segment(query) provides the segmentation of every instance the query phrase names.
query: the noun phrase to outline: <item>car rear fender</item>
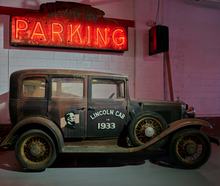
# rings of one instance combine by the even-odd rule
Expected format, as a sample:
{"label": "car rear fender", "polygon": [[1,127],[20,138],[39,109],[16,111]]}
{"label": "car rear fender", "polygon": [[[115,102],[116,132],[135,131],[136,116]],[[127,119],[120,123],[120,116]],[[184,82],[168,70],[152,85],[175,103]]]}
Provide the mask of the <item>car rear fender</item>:
{"label": "car rear fender", "polygon": [[13,139],[15,135],[20,135],[30,129],[32,129],[36,127],[39,129],[46,130],[45,132],[48,132],[54,141],[54,142],[58,149],[58,151],[61,151],[64,146],[64,139],[61,131],[57,125],[52,121],[46,118],[40,117],[30,117],[21,121],[17,124],[14,127],[2,142],[0,145],[0,147],[8,145]]}

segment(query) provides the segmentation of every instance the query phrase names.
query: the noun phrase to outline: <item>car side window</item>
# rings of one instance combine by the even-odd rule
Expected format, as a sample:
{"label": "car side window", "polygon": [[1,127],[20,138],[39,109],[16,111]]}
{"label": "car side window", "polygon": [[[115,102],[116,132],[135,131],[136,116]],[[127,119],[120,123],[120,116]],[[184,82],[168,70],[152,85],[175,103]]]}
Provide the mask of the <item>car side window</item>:
{"label": "car side window", "polygon": [[33,77],[29,77],[24,79],[23,78],[22,85],[22,92],[23,96],[28,97],[33,97],[31,98],[37,97],[35,98],[45,97],[45,91],[46,83],[46,79],[44,78],[37,78]]}
{"label": "car side window", "polygon": [[83,82],[84,82],[83,78],[53,78],[52,81],[52,98],[83,98]]}
{"label": "car side window", "polygon": [[124,90],[125,85],[124,81],[120,80],[106,79],[97,79],[97,78],[92,80],[92,98],[95,99],[123,99],[125,98],[125,94]]}

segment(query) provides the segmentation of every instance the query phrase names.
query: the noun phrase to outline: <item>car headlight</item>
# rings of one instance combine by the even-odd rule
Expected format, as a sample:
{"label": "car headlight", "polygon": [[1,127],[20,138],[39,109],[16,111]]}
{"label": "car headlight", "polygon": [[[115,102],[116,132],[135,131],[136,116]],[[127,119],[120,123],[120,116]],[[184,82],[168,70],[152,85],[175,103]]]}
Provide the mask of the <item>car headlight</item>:
{"label": "car headlight", "polygon": [[194,107],[191,107],[187,109],[186,114],[188,117],[189,118],[195,118],[195,114],[196,114]]}

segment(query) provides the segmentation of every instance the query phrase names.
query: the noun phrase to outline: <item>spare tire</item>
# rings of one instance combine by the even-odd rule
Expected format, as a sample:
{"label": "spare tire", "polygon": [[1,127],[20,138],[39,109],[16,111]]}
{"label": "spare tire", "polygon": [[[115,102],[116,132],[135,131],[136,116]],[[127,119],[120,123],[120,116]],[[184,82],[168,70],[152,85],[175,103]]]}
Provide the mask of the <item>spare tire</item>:
{"label": "spare tire", "polygon": [[[161,133],[168,128],[165,119],[160,115],[154,112],[142,112],[138,114],[131,120],[131,121],[128,127],[128,133],[131,143],[135,146],[139,146],[143,145],[147,143],[151,140],[153,139]],[[168,136],[166,136],[152,145],[143,150],[146,150],[151,151],[156,150],[160,148],[167,142]]]}

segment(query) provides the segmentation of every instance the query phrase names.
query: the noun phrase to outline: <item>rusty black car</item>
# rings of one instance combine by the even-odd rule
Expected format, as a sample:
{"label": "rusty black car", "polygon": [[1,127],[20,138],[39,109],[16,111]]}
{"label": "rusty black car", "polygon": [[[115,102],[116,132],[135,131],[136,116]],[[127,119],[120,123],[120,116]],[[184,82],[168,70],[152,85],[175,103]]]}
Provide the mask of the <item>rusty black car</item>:
{"label": "rusty black car", "polygon": [[9,104],[10,112],[10,116],[13,128],[0,145],[2,147],[15,141],[15,155],[20,165],[30,170],[37,171],[43,170],[51,165],[54,161],[58,153],[130,153],[142,150],[153,151],[162,148],[166,148],[175,163],[183,168],[192,169],[199,167],[207,162],[211,153],[211,146],[210,141],[217,143],[219,141],[209,137],[200,130],[201,126],[213,128],[208,122],[195,118],[195,109],[191,107],[179,100],[173,101],[137,100],[129,98],[128,76],[121,74],[76,70],[52,69],[31,69],[17,71],[11,74],[10,79],[10,99]]}

